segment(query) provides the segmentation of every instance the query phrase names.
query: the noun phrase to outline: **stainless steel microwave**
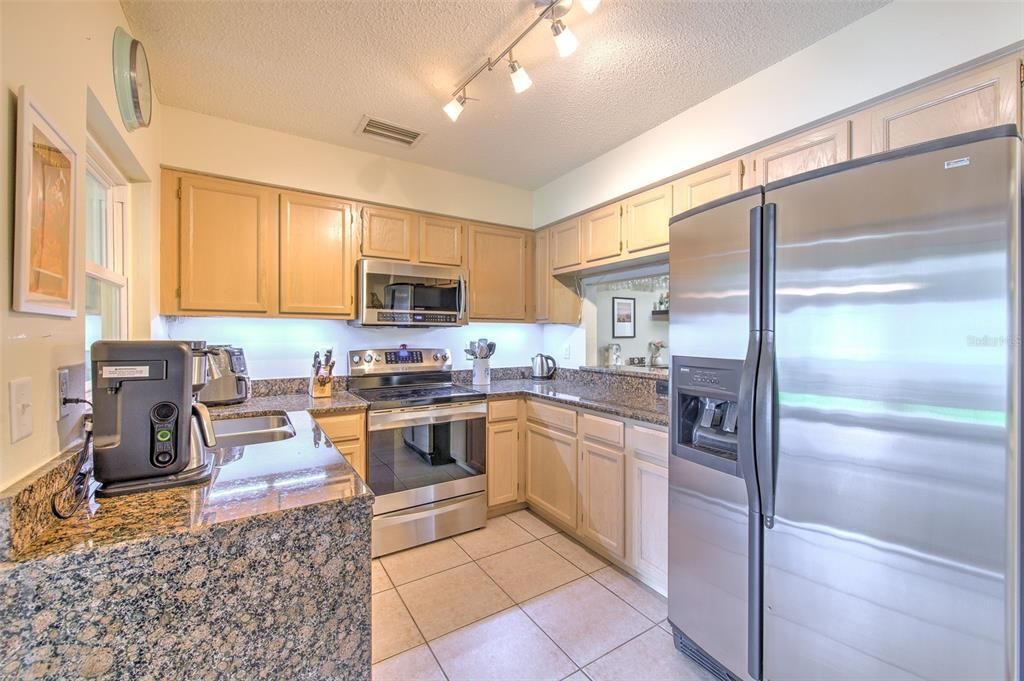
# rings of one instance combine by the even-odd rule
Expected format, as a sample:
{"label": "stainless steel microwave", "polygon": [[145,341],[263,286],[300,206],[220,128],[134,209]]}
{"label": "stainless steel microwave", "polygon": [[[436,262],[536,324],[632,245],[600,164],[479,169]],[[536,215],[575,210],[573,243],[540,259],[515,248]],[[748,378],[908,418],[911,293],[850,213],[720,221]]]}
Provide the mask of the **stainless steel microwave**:
{"label": "stainless steel microwave", "polygon": [[359,315],[353,324],[361,326],[385,326],[418,327],[456,326],[466,324],[467,284],[464,272],[460,268],[399,262],[376,259],[361,259],[358,264],[358,285]]}

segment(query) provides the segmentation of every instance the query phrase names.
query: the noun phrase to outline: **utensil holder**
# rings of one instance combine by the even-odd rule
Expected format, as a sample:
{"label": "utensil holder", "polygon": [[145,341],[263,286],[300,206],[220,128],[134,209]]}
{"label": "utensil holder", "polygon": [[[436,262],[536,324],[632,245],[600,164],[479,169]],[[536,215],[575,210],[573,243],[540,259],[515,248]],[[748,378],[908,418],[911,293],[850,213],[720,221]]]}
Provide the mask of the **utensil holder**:
{"label": "utensil holder", "polygon": [[333,380],[329,380],[325,383],[321,384],[317,376],[312,376],[309,381],[309,394],[315,398],[331,397]]}
{"label": "utensil holder", "polygon": [[473,372],[472,381],[473,385],[490,385],[490,364],[489,359],[473,359]]}

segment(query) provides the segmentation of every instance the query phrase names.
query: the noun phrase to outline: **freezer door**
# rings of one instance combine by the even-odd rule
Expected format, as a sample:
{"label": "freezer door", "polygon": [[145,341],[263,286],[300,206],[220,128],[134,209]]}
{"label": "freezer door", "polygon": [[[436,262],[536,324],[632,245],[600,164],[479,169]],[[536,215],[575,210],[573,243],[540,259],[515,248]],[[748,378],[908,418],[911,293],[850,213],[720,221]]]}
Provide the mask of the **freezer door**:
{"label": "freezer door", "polygon": [[1018,614],[1018,431],[1020,140],[1004,131],[927,145],[803,181],[766,187],[766,209],[776,206],[774,358],[777,416],[772,460],[774,500],[774,518],[765,518],[764,670],[766,679],[1009,679],[1018,677],[1014,628]]}
{"label": "freezer door", "polygon": [[670,224],[670,355],[744,360],[750,329],[750,211],[762,203],[761,187],[757,187],[676,216]]}

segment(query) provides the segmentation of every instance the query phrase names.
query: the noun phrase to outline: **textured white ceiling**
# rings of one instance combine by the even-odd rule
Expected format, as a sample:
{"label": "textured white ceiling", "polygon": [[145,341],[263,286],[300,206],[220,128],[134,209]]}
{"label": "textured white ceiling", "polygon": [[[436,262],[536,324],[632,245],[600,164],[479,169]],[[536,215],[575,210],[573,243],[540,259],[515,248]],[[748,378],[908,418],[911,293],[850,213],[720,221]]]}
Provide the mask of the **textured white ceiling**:
{"label": "textured white ceiling", "polygon": [[[605,0],[592,17],[577,5],[565,19],[582,44],[573,56],[559,59],[546,24],[535,29],[513,53],[534,79],[533,89],[514,95],[505,66],[481,75],[468,92],[480,102],[471,102],[455,124],[440,111],[454,87],[489,55],[494,56],[535,17],[532,0],[314,0],[275,2],[121,0],[133,32],[147,47],[157,96],[165,104],[532,189],[542,185],[716,93],[820,39],[885,4],[874,0],[748,0],[743,2],[668,0]],[[416,148],[408,149],[356,134],[356,127],[367,113],[426,133]],[[795,87],[784,96],[814,96]]]}

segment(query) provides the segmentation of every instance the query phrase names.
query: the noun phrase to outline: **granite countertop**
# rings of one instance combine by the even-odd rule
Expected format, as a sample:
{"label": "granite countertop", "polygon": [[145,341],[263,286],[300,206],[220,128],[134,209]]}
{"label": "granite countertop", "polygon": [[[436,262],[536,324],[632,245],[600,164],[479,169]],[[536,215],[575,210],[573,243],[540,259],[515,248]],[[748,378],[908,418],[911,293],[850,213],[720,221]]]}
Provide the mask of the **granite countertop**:
{"label": "granite countertop", "polygon": [[667,398],[650,394],[632,394],[622,391],[611,395],[606,388],[559,380],[537,381],[530,379],[492,381],[489,386],[470,386],[474,389],[491,396],[520,396],[541,397],[555,402],[663,426],[668,426],[669,402]]}
{"label": "granite countertop", "polygon": [[254,397],[240,404],[210,407],[211,416],[215,419],[235,417],[264,415],[281,411],[290,412],[307,412],[314,417],[361,411],[368,407],[368,403],[349,392],[335,389],[331,397],[323,398],[314,398],[305,393],[299,394],[284,394]]}
{"label": "granite countertop", "polygon": [[317,403],[309,410],[333,413],[365,408],[365,402],[346,394],[317,401],[302,395],[288,395],[271,398],[256,398],[244,404],[217,410],[215,419],[286,412],[296,432],[294,437],[279,441],[215,450],[215,472],[208,483],[107,498],[91,498],[78,513],[47,531],[15,558],[19,562],[110,546],[123,546],[162,536],[201,531],[217,524],[257,517],[328,502],[370,502],[374,496],[368,487],[316,426],[312,417],[299,403]]}
{"label": "granite countertop", "polygon": [[581,366],[578,370],[590,372],[621,375],[636,376],[659,379],[668,379],[669,367],[661,367],[618,365],[620,366]]}

